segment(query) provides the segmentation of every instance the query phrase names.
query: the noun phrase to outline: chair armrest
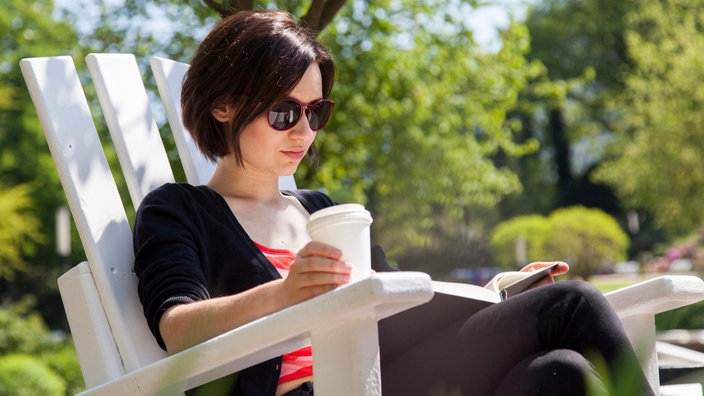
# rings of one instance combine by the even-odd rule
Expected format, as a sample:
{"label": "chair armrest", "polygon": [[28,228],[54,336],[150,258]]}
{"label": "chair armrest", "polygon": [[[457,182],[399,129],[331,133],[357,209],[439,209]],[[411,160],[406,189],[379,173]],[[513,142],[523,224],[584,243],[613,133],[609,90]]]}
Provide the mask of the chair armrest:
{"label": "chair armrest", "polygon": [[656,346],[655,315],[667,311],[695,303],[704,299],[704,281],[696,276],[669,275],[651,279],[605,294],[607,299],[621,319],[627,335],[640,361],[647,379],[654,389],[659,389],[658,360]]}
{"label": "chair armrest", "polygon": [[[314,351],[314,361],[318,356],[316,349],[316,332],[326,333],[326,347],[330,347],[330,330],[341,326],[339,345],[349,344],[348,333],[343,328],[373,319],[373,329],[376,333],[376,321],[393,314],[429,301],[433,294],[431,281],[428,275],[416,272],[377,273],[358,282],[345,286],[240,327],[181,352],[129,373],[115,380],[86,391],[80,395],[108,394],[112,395],[135,394],[154,394],[167,388],[168,394],[192,388],[311,343]],[[333,368],[337,362],[316,362],[316,367],[320,363]],[[355,356],[340,356],[345,360],[354,360]],[[378,342],[375,338],[368,343],[376,343],[375,347],[378,352]],[[316,394],[320,380],[316,378]],[[322,356],[332,356],[322,352]],[[378,372],[369,374],[378,376]]]}
{"label": "chair armrest", "polygon": [[605,294],[606,298],[621,318],[644,314],[655,314],[678,308],[704,300],[704,282],[700,277],[685,275],[669,275],[651,279]]}

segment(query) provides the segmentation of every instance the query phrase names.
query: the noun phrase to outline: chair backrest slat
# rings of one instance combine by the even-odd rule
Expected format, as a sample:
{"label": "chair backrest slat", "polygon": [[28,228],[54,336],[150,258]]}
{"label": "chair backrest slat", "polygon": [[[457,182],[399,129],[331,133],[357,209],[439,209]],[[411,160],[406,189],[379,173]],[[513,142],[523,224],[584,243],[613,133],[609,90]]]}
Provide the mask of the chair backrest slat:
{"label": "chair backrest slat", "polygon": [[96,286],[125,369],[130,372],[166,355],[156,344],[148,329],[136,291],[136,277],[133,271],[132,232],[121,200],[90,113],[88,104],[72,59],[66,56],[60,57],[25,59],[21,61],[21,67],[53,157],[95,281]]}
{"label": "chair backrest slat", "polygon": [[151,65],[154,76],[174,138],[179,155],[188,183],[196,185],[205,184],[211,177],[215,168],[215,164],[204,156],[198,149],[196,143],[183,125],[181,118],[181,104],[180,100],[181,84],[189,65],[163,58],[155,57],[151,61]]}
{"label": "chair backrest slat", "polygon": [[130,54],[89,54],[85,59],[94,84],[121,166],[134,207],[138,207],[142,199],[148,192],[165,183],[173,182],[174,178],[158,127],[151,111],[143,80],[134,55]]}

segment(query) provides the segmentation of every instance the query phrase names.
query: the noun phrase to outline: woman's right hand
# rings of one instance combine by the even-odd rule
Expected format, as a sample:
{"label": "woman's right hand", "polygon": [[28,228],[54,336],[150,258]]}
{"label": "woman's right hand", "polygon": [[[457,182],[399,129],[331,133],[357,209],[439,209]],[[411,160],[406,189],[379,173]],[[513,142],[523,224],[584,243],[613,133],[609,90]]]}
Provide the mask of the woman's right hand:
{"label": "woman's right hand", "polygon": [[327,292],[349,282],[351,270],[351,265],[341,261],[342,253],[339,249],[323,243],[313,241],[305,245],[298,253],[283,284],[284,296],[288,304],[294,304]]}

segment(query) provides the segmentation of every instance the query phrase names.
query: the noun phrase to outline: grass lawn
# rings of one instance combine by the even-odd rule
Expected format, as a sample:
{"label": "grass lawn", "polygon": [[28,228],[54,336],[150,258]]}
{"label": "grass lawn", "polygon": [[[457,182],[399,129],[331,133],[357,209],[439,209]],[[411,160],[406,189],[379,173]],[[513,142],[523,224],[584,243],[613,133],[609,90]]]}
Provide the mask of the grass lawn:
{"label": "grass lawn", "polygon": [[604,293],[608,292],[632,285],[634,284],[650,278],[662,275],[663,274],[650,274],[646,275],[634,274],[611,274],[609,275],[600,275],[594,276],[588,281],[591,283]]}

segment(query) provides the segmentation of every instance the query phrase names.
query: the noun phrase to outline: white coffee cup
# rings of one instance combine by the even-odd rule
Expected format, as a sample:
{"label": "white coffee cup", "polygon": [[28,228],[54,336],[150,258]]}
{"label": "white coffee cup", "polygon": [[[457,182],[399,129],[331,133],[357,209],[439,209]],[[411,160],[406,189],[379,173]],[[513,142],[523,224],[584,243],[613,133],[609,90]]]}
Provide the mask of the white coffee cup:
{"label": "white coffee cup", "polygon": [[308,233],[313,241],[323,242],[342,250],[342,261],[349,263],[352,267],[350,282],[357,281],[371,274],[371,256],[370,227],[372,220],[370,213],[360,204],[341,204],[319,210],[311,214],[307,228]]}

